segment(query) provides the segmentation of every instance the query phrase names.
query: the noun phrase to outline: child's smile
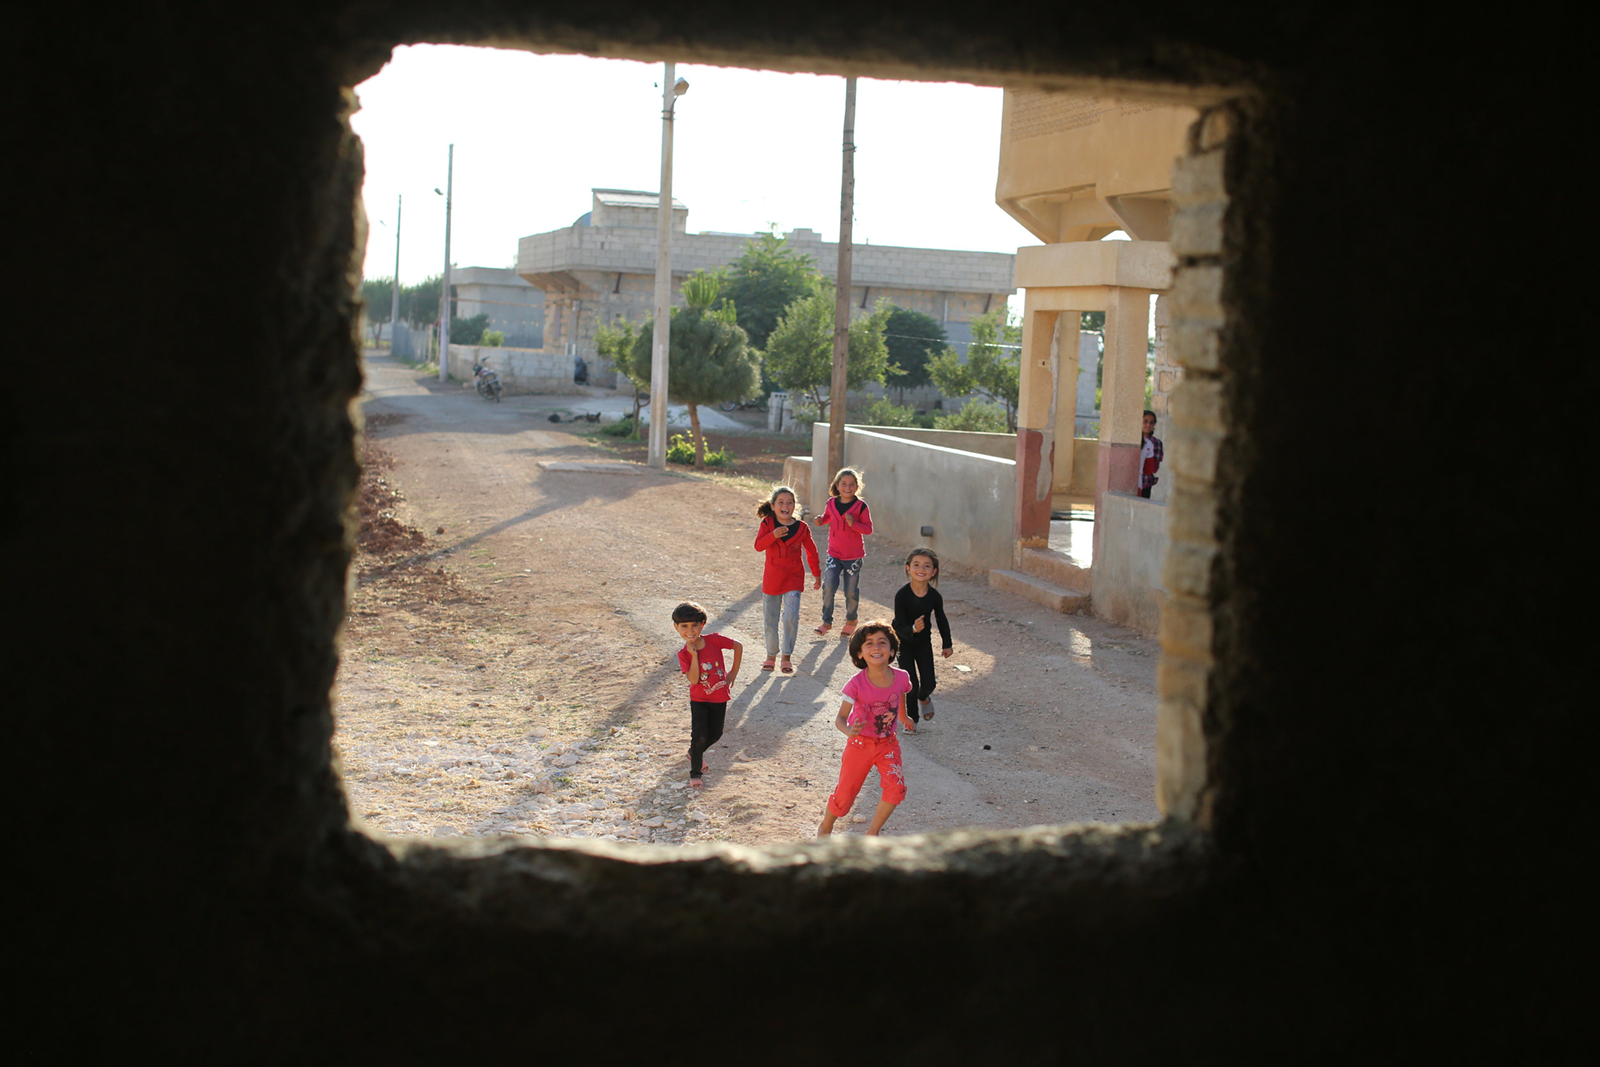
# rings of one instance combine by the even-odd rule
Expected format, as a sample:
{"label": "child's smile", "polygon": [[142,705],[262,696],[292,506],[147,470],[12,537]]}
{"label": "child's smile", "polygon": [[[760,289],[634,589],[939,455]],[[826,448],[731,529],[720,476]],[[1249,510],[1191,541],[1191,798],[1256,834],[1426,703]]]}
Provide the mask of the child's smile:
{"label": "child's smile", "polygon": [[921,584],[928,583],[936,573],[936,569],[931,560],[924,556],[916,556],[907,566],[908,577],[914,582]]}
{"label": "child's smile", "polygon": [[883,633],[873,632],[863,641],[860,651],[862,658],[871,666],[885,667],[892,657],[892,649],[888,639]]}

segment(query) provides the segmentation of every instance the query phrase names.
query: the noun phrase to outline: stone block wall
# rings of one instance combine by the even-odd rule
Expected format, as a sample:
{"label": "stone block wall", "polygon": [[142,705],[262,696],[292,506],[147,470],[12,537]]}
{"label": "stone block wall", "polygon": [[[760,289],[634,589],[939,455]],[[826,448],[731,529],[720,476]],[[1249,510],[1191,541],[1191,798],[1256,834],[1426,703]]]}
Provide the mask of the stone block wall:
{"label": "stone block wall", "polygon": [[474,385],[473,367],[480,360],[497,373],[501,382],[503,395],[535,394],[546,395],[580,395],[585,391],[573,381],[573,360],[563,352],[501,347],[451,345],[448,372],[451,377],[467,385]]}

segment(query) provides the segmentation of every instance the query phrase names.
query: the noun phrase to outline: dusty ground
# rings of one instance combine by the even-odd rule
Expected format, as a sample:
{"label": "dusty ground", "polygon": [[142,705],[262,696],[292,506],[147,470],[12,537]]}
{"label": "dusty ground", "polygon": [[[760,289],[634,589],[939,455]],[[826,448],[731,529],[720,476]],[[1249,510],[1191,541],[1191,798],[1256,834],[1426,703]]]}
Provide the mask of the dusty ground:
{"label": "dusty ground", "polygon": [[[747,486],[627,464],[598,442],[546,421],[561,398],[515,397],[491,405],[453,384],[441,385],[381,356],[369,359],[362,541],[336,694],[337,746],[353,816],[371,831],[390,834],[600,837],[668,843],[720,839],[751,843],[810,837],[836,777],[843,737],[832,726],[841,687],[854,672],[840,640],[810,634],[820,615],[820,593],[805,591],[795,676],[761,672],[761,555],[753,551],[755,497]],[[955,656],[938,662],[937,718],[903,742],[910,795],[885,830],[896,836],[947,828],[1154,819],[1155,641],[1091,618],[1055,614],[989,587],[982,577],[949,566],[940,580],[955,637]],[[688,710],[669,613],[685,597],[708,606],[714,628],[745,642],[745,653],[722,742],[711,750],[705,791],[687,790]],[[861,615],[885,615],[903,576],[904,547],[869,537]],[[541,469],[541,462],[612,463],[611,473]],[[869,814],[878,797],[873,776],[856,805]],[[771,449],[733,438],[734,451],[752,457]],[[842,831],[859,834],[864,825],[842,820]]]}

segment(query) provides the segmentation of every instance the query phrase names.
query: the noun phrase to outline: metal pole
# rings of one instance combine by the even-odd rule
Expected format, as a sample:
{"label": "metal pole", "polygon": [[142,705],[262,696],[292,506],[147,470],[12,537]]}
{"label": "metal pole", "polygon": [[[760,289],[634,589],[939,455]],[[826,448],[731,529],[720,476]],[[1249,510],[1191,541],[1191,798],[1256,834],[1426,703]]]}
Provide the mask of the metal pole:
{"label": "metal pole", "polygon": [[657,469],[665,470],[670,329],[672,202],[671,192],[675,63],[668,62],[664,64],[660,189],[658,220],[658,241],[655,274],[653,339],[650,389],[651,395],[647,463]]}
{"label": "metal pole", "polygon": [[830,385],[828,467],[823,476],[830,479],[844,464],[845,429],[849,327],[852,301],[851,293],[853,197],[853,155],[855,147],[853,140],[856,94],[856,77],[846,79],[846,98],[844,124],[841,193],[841,214],[837,272],[832,375]]}
{"label": "metal pole", "polygon": [[400,285],[399,280],[401,221],[401,214],[403,206],[403,193],[397,200],[397,219],[395,231],[396,248],[395,253],[395,266],[392,281],[391,334],[391,357],[395,351],[396,333],[398,326],[399,294]]}
{"label": "metal pole", "polygon": [[451,216],[453,189],[453,143],[449,147],[446,196],[446,224],[445,257],[442,281],[439,335],[439,379],[441,383],[448,380],[448,354],[449,314],[451,275],[450,249],[451,237]]}

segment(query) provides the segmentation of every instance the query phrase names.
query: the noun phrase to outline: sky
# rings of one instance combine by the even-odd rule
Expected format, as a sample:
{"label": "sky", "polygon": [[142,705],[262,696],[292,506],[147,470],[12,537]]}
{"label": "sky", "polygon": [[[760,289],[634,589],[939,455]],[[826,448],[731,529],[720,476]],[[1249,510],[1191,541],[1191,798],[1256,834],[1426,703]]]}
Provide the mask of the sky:
{"label": "sky", "polygon": [[[423,45],[397,48],[387,66],[356,89],[361,106],[350,122],[365,145],[366,174],[363,194],[369,225],[365,277],[394,274],[396,199],[404,196],[399,275],[405,285],[443,271],[445,197],[448,145],[455,144],[451,255],[454,266],[511,267],[520,237],[569,226],[590,207],[592,187],[659,191],[662,65],[489,49]],[[688,207],[688,231],[750,232],[810,227],[832,242],[838,239],[844,85],[843,78],[679,64],[675,74],[692,85],[676,107],[673,196]],[[859,79],[857,92],[854,241],[864,243],[1006,252],[1040,242],[994,204],[1003,91],[992,87]]]}

